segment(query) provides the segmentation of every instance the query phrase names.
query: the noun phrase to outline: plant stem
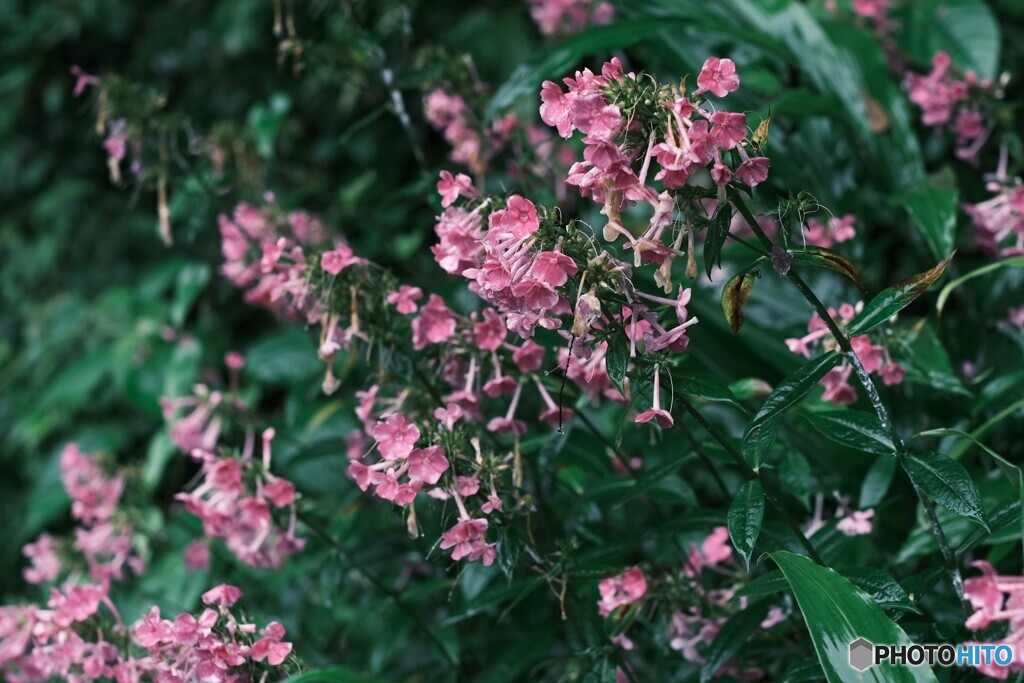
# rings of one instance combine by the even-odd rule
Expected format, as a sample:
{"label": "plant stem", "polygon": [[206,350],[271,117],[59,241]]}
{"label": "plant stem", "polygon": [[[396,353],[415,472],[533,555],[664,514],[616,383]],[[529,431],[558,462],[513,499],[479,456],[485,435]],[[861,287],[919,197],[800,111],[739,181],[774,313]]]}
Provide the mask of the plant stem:
{"label": "plant stem", "polygon": [[[907,454],[905,445],[899,435],[876,386],[855,352],[846,333],[840,328],[825,306],[801,277],[791,269],[786,276],[796,287],[824,322],[850,364],[867,394],[878,419],[891,437],[898,458],[903,459]],[[912,481],[913,488],[928,518],[934,535],[937,541],[953,586],[959,598],[963,602],[963,583],[956,554],[950,545],[936,515],[933,503],[924,492]],[[764,245],[771,250],[773,244],[757,223],[755,218],[738,193],[730,188],[729,196],[738,210]]]}
{"label": "plant stem", "polygon": [[305,526],[335,550],[348,564],[373,585],[376,590],[386,597],[402,612],[410,619],[419,631],[430,639],[451,666],[457,667],[458,663],[451,654],[446,646],[421,618],[416,611],[403,601],[400,594],[388,586],[367,567],[358,560],[337,540],[317,523],[313,521],[305,514],[299,514],[299,518]]}
{"label": "plant stem", "polygon": [[719,442],[735,461],[748,479],[756,479],[761,483],[766,499],[787,525],[807,552],[809,557],[819,565],[826,566],[810,541],[798,525],[786,511],[774,490],[768,486],[758,471],[752,468],[743,456],[721,432],[712,424],[683,396],[677,394],[676,398],[695,419],[715,440]]}

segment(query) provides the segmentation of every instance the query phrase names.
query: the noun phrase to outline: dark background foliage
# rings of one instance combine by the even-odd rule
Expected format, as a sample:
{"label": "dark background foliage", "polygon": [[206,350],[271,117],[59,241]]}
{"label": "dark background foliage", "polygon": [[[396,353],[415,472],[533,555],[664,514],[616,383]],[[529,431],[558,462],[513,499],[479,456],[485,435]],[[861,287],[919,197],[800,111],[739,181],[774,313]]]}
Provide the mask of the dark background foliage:
{"label": "dark background foliage", "polygon": [[[300,59],[273,33],[274,4],[268,0],[131,2],[124,0],[0,0],[0,468],[0,517],[7,542],[0,549],[0,593],[7,602],[41,597],[20,580],[20,547],[42,531],[66,528],[67,506],[56,463],[61,446],[72,439],[139,471],[140,528],[153,531],[152,569],[124,593],[122,611],[133,616],[152,603],[188,610],[207,584],[231,580],[253,596],[251,610],[283,618],[298,652],[313,666],[340,662],[398,679],[440,665],[412,619],[352,568],[366,565],[398,590],[459,659],[463,677],[497,681],[544,673],[575,680],[592,668],[602,626],[593,609],[593,578],[641,557],[671,559],[672,547],[658,533],[639,540],[634,531],[661,523],[676,543],[698,538],[723,520],[728,503],[705,470],[672,464],[691,445],[679,436],[651,448],[642,434],[623,435],[623,447],[659,475],[654,508],[629,500],[605,510],[612,480],[600,440],[580,428],[563,440],[540,434],[523,450],[557,475],[537,492],[550,498],[559,527],[537,532],[547,552],[564,555],[586,588],[570,593],[567,621],[543,578],[464,568],[459,575],[422,562],[430,543],[406,539],[398,514],[363,498],[343,474],[341,437],[352,423],[350,397],[323,398],[311,333],[243,304],[240,294],[220,278],[216,215],[272,189],[282,206],[318,212],[362,254],[396,271],[401,280],[452,292],[459,288],[430,258],[437,170],[449,167],[446,144],[422,119],[422,94],[439,82],[465,89],[474,69],[488,88],[477,93],[483,110],[494,95],[530,121],[536,116],[538,82],[615,55],[669,79],[696,72],[708,54],[735,58],[744,80],[741,106],[771,118],[772,186],[760,194],[765,209],[775,197],[806,190],[837,214],[856,213],[861,230],[844,254],[859,265],[872,293],[937,262],[927,237],[961,249],[949,272],[961,276],[988,261],[975,251],[964,215],[925,226],[908,214],[908,192],[931,187],[946,208],[987,198],[980,176],[996,164],[993,143],[976,168],[952,161],[949,140],[921,126],[875,38],[847,14],[833,20],[816,4],[738,0],[716,3],[657,0],[621,3],[617,25],[552,44],[537,33],[524,2],[309,1],[293,3]],[[315,548],[276,573],[253,570],[218,552],[210,576],[183,573],[179,553],[198,526],[169,503],[195,472],[172,451],[157,403],[219,370],[225,351],[243,351],[252,401],[281,433],[280,467],[320,504],[329,530],[346,549]],[[977,429],[1023,396],[1021,333],[1005,323],[1007,309],[1022,304],[1020,272],[1009,269],[957,290],[940,320],[929,298],[906,310],[897,325],[912,372],[904,385],[886,390],[902,433],[935,428]],[[762,278],[741,336],[732,335],[720,312],[715,283],[696,289],[690,363],[732,382],[755,376],[775,384],[800,364],[781,341],[804,330],[810,310],[785,284]],[[174,248],[158,240],[153,179],[112,185],[95,125],[95,97],[72,98],[70,65],[137,84],[165,101],[154,120],[166,142]],[[885,566],[899,580],[922,576],[938,562],[907,482],[897,479],[878,510],[878,532],[868,540],[829,536],[829,564]],[[985,4],[963,0],[974,29],[931,25],[937,0],[904,22],[923,37],[899,45],[908,65],[925,72],[933,49],[961,43],[978,64],[1014,68],[1024,58],[1020,10],[1012,0],[991,3],[1000,31]],[[792,469],[788,448],[775,452],[771,465],[793,493],[837,490],[856,501],[872,459],[824,438],[803,416],[793,416],[784,429],[811,467]],[[1013,492],[975,448],[964,456],[991,512]],[[1011,460],[1021,460],[1020,421],[1010,414],[990,424],[983,440]],[[219,181],[193,152],[205,135],[231,141],[232,162]],[[935,639],[957,607],[941,585],[929,605],[938,622],[912,618],[907,630]],[[1010,80],[1002,121],[1015,162],[1021,155],[1015,115],[1021,83]],[[814,286],[830,305],[857,298],[852,287],[829,274],[817,274]],[[983,539],[1009,572],[1021,570],[1006,533]],[[593,414],[602,433],[620,436],[621,413],[609,407]],[[744,422],[726,407],[707,406],[708,417],[739,434]],[[884,132],[871,131],[864,96],[878,103],[890,124]],[[763,549],[793,547],[784,530],[766,523]],[[486,184],[499,192],[517,182],[496,165]],[[968,522],[948,516],[950,535],[965,542],[973,531]],[[804,657],[808,644],[792,638],[785,657]],[[739,266],[746,255],[729,247],[724,261]],[[554,201],[552,188],[536,187],[536,201]],[[725,471],[726,484],[735,491],[740,474]],[[350,378],[367,373],[351,358]]]}

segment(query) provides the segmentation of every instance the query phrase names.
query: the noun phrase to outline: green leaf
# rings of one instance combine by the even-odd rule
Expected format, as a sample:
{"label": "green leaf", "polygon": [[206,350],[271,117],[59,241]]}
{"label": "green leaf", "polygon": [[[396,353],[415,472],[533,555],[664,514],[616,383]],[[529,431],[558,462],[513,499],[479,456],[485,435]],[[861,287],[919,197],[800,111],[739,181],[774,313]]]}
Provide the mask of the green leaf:
{"label": "green leaf", "polygon": [[742,452],[745,458],[752,468],[757,469],[767,458],[775,441],[781,417],[777,416],[768,420],[747,432],[742,443]]}
{"label": "green leaf", "polygon": [[883,455],[895,453],[895,448],[890,436],[876,415],[862,411],[848,410],[830,410],[819,412],[809,412],[804,415],[815,429],[831,441],[855,450]]}
{"label": "green leaf", "polygon": [[763,259],[759,259],[745,270],[735,275],[726,283],[722,293],[722,307],[725,317],[734,333],[738,333],[744,323],[743,309],[751,295],[756,279],[761,275],[757,267]]}
{"label": "green leaf", "polygon": [[940,50],[948,53],[956,66],[963,71],[971,70],[982,78],[995,79],[998,70],[1001,39],[997,19],[982,0],[916,0],[906,4],[906,13],[897,19],[902,23],[902,30],[897,33],[905,50],[923,66],[930,64],[933,55]]}
{"label": "green leaf", "polygon": [[875,506],[883,500],[891,484],[898,462],[898,458],[894,456],[880,456],[873,462],[866,475],[861,487],[858,507],[864,509]]}
{"label": "green leaf", "polygon": [[712,217],[709,224],[704,244],[704,260],[707,277],[711,280],[711,272],[716,263],[720,268],[721,260],[721,252],[730,229],[732,214],[732,204],[719,204]]}
{"label": "green leaf", "polygon": [[536,101],[542,82],[548,79],[561,79],[583,57],[591,54],[626,48],[644,39],[671,28],[688,25],[691,19],[679,17],[648,17],[633,20],[619,21],[611,25],[592,27],[546,50],[529,64],[517,67],[507,81],[500,86],[489,104],[486,115],[488,119],[522,101],[531,98]]}
{"label": "green leaf", "polygon": [[721,402],[730,404],[737,408],[745,413],[746,409],[737,400],[728,385],[716,375],[710,373],[685,369],[679,369],[671,373],[672,385],[676,392],[689,396],[712,402]]}
{"label": "green leaf", "polygon": [[740,651],[748,640],[760,627],[771,605],[772,600],[763,600],[749,606],[730,617],[722,627],[708,649],[705,662],[701,670],[700,681],[704,683],[712,679],[720,668],[734,658]]}
{"label": "green leaf", "polygon": [[615,334],[609,342],[606,357],[606,365],[610,380],[624,397],[626,394],[624,382],[629,361],[629,347],[625,334]]}
{"label": "green leaf", "polygon": [[944,273],[955,253],[953,252],[931,269],[918,274],[882,291],[869,302],[861,313],[849,325],[846,331],[851,336],[862,335],[885,322],[920,296]]}
{"label": "green leaf", "polygon": [[[1014,464],[970,434],[961,430],[943,428],[925,431],[914,436],[919,437],[942,436],[952,436],[966,439],[976,445],[997,463],[1001,470],[1018,492],[1022,510],[1024,510],[1024,473],[1018,465]],[[1024,541],[1024,515],[1021,515],[1020,521],[1021,525],[1021,537]]]}
{"label": "green leaf", "polygon": [[744,483],[740,488],[730,506],[727,516],[727,526],[733,545],[743,558],[748,571],[750,558],[753,552],[755,543],[760,531],[764,515],[765,495],[760,480],[752,479]]}
{"label": "green leaf", "polygon": [[333,666],[326,668],[306,671],[287,678],[284,683],[384,683],[383,679],[367,676],[345,666]]}
{"label": "green leaf", "polygon": [[789,585],[782,573],[778,570],[772,570],[751,581],[736,592],[734,597],[738,597],[767,595],[771,595],[788,589]]}
{"label": "green leaf", "polygon": [[1005,267],[1024,267],[1024,256],[1017,256],[986,265],[958,278],[955,279],[945,285],[940,292],[936,304],[936,310],[941,315],[943,309],[952,291],[968,281],[975,278]]}
{"label": "green leaf", "polygon": [[174,296],[169,313],[170,320],[175,327],[181,327],[185,321],[188,313],[196,299],[206,286],[210,278],[210,268],[208,264],[202,263],[186,263],[177,275]]}
{"label": "green leaf", "polygon": [[930,247],[935,258],[941,258],[952,251],[955,245],[957,211],[959,194],[956,189],[937,187],[923,182],[900,197],[900,203],[904,206]]}
{"label": "green leaf", "polygon": [[901,463],[913,483],[939,505],[954,513],[971,520],[988,529],[983,510],[979,493],[968,472],[960,463],[945,456],[930,451],[920,454],[911,454],[901,459]]}
{"label": "green leaf", "polygon": [[249,375],[259,381],[271,384],[289,384],[310,378],[323,368],[318,358],[316,349],[308,334],[299,329],[289,328],[262,339],[251,347],[246,354],[245,372]]}
{"label": "green leaf", "polygon": [[824,674],[829,683],[876,681],[880,683],[936,683],[936,678],[926,665],[912,666],[875,665],[862,672],[855,671],[849,662],[849,645],[860,637],[874,644],[908,645],[912,642],[901,628],[884,614],[872,598],[832,569],[820,566],[805,557],[784,551],[779,551],[770,555],[787,578],[802,613]]}
{"label": "green leaf", "polygon": [[824,678],[824,674],[820,665],[817,660],[809,660],[795,663],[786,668],[779,679],[779,683],[805,683],[809,681],[819,681]]}
{"label": "green leaf", "polygon": [[896,611],[920,613],[919,609],[910,600],[906,591],[893,577],[883,570],[869,567],[854,567],[847,569],[841,570],[842,575],[870,596],[883,609]]}
{"label": "green leaf", "polygon": [[802,263],[832,270],[846,276],[851,279],[862,293],[868,293],[858,270],[848,259],[829,249],[808,244],[803,250],[790,252],[795,262]]}
{"label": "green leaf", "polygon": [[773,390],[760,410],[755,416],[747,430],[748,433],[754,429],[797,403],[832,369],[842,361],[842,356],[835,351],[831,351],[805,364],[789,376]]}
{"label": "green leaf", "polygon": [[813,489],[812,473],[810,464],[806,457],[796,450],[787,449],[783,454],[779,467],[779,478],[789,491],[807,507],[809,506],[810,495]]}

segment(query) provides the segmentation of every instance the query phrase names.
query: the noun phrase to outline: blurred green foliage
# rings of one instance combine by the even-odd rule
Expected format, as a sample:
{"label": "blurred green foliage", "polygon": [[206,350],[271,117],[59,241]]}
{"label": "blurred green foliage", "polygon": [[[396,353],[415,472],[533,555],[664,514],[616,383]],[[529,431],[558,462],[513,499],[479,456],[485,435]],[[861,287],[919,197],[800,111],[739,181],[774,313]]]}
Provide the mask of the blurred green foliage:
{"label": "blurred green foliage", "polygon": [[[274,35],[275,3],[268,0],[130,2],[126,0],[0,0],[0,385],[0,515],[9,540],[0,550],[0,592],[5,602],[40,597],[20,580],[20,547],[46,528],[57,533],[69,525],[56,457],[66,441],[103,451],[139,473],[147,516],[138,526],[153,531],[150,571],[122,593],[122,613],[136,615],[152,602],[187,610],[213,579],[243,585],[257,613],[282,618],[299,653],[313,666],[343,663],[389,680],[614,680],[614,660],[593,605],[595,579],[640,557],[641,546],[660,560],[724,522],[729,503],[681,436],[651,448],[642,434],[624,434],[614,406],[592,412],[599,431],[645,459],[643,480],[629,483],[612,471],[601,439],[583,428],[527,439],[522,454],[555,476],[535,493],[561,527],[537,530],[538,544],[559,557],[581,587],[560,604],[556,577],[503,574],[519,560],[504,555],[494,567],[465,566],[457,573],[422,561],[431,548],[425,539],[410,540],[393,509],[367,501],[343,474],[343,435],[354,423],[348,397],[322,397],[312,335],[251,307],[221,277],[216,215],[271,190],[283,206],[317,212],[362,254],[394,270],[401,280],[456,290],[431,260],[435,173],[449,166],[445,143],[422,120],[422,94],[432,85],[483,82],[481,114],[513,109],[528,121],[535,119],[539,83],[615,55],[670,80],[695,71],[710,53],[733,57],[745,81],[740,103],[754,115],[771,116],[772,189],[781,197],[805,190],[836,214],[856,213],[863,229],[844,254],[857,264],[872,293],[929,267],[955,246],[954,278],[985,264],[956,205],[986,199],[981,174],[994,166],[996,149],[988,149],[978,168],[951,161],[949,141],[921,125],[878,41],[849,15],[830,16],[819,3],[788,0],[644,0],[618,3],[619,21],[562,41],[546,41],[535,31],[525,3],[322,0],[282,2],[294,12],[295,37]],[[319,503],[325,530],[345,548],[316,547],[274,573],[247,568],[218,551],[210,577],[182,572],[180,554],[198,525],[169,504],[194,473],[165,435],[158,399],[186,393],[232,350],[244,352],[252,401],[278,428],[281,448],[274,463]],[[1020,268],[1005,268],[955,289],[941,318],[923,300],[906,309],[897,326],[909,382],[886,391],[902,433],[986,427],[980,439],[1014,463],[1022,459],[1019,410],[992,421],[1024,395],[1022,332],[1005,323],[1007,309],[1022,304]],[[907,582],[936,563],[935,542],[913,518],[918,507],[908,484],[854,443],[829,438],[815,403],[786,421],[787,442],[766,453],[766,470],[809,509],[813,493],[838,491],[880,508],[877,534],[850,540],[829,527],[816,537],[830,566],[882,565]],[[715,284],[695,290],[689,365],[732,384],[756,377],[775,385],[800,365],[781,340],[804,330],[809,312],[800,296],[777,279],[761,278],[736,337],[720,313]],[[911,67],[925,71],[932,51],[942,47],[989,77],[1024,58],[1020,9],[1010,0],[905,3],[900,48]],[[168,173],[173,249],[157,238],[155,175],[113,186],[95,128],[96,99],[71,96],[74,66],[155,95],[153,167]],[[983,543],[1018,573],[1019,509],[994,517],[1016,493],[983,452],[948,434],[927,441],[945,454],[957,448],[976,481],[993,533],[982,538],[966,519],[940,513],[953,541],[969,551]],[[953,594],[940,586],[927,604],[936,621],[908,614],[905,631],[933,643],[956,621]],[[669,650],[639,653],[636,666],[641,680],[688,680],[696,673]],[[231,162],[221,179],[199,160],[194,145],[206,136],[230,141]],[[814,289],[831,305],[859,297],[852,284],[827,271],[813,274]],[[746,656],[788,664],[810,652],[802,638],[787,640],[782,653],[754,644]],[[1022,95],[1018,79],[1006,87],[1008,148],[1020,160],[1015,114]],[[798,549],[780,524],[766,520],[755,550]],[[740,435],[746,419],[725,404],[701,407],[724,431]],[[742,480],[715,443],[702,443],[702,457],[720,465],[730,491]],[[401,607],[374,588],[357,566],[367,567],[403,597]],[[490,190],[512,188],[518,179],[498,169],[486,179]],[[442,658],[409,614],[429,625],[449,654]],[[747,255],[728,244],[722,261],[739,267]],[[875,106],[888,123],[883,131],[871,126]],[[536,187],[537,201],[554,201],[552,188]],[[753,415],[762,399],[740,397]]]}

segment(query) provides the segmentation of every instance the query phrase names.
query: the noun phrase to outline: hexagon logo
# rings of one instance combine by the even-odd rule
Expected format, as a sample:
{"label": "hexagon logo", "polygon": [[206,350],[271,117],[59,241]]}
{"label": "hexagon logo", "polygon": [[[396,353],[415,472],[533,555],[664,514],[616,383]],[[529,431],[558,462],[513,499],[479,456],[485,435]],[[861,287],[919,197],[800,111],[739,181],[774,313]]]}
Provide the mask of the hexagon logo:
{"label": "hexagon logo", "polygon": [[850,644],[849,649],[849,662],[852,667],[858,671],[863,671],[873,665],[873,644],[863,638],[859,638]]}

